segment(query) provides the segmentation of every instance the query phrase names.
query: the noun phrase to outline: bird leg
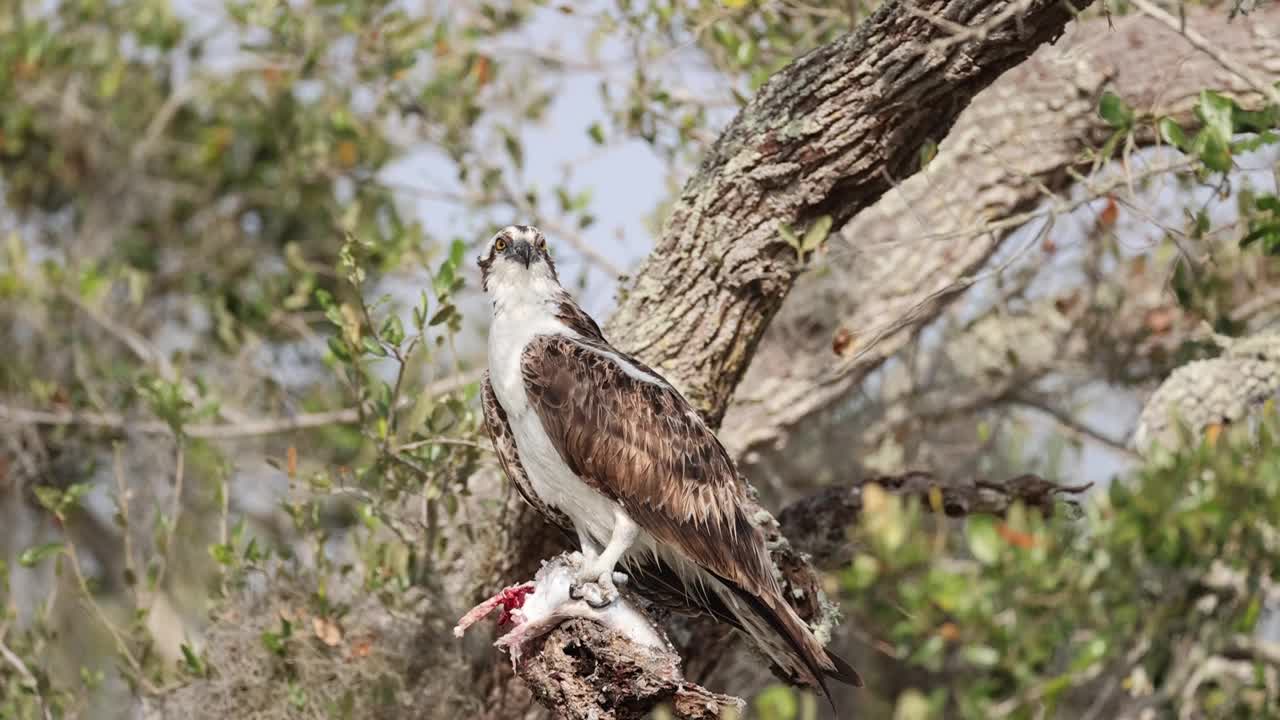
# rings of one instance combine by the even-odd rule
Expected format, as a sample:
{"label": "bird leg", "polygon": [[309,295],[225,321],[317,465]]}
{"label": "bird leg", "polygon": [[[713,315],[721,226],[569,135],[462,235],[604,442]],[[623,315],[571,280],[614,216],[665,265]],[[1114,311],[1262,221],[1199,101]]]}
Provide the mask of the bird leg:
{"label": "bird leg", "polygon": [[[614,571],[617,563],[639,536],[639,527],[619,508],[614,513],[614,523],[610,539],[604,550],[596,554],[594,543],[583,542],[583,564],[571,593],[571,597],[584,599],[592,607],[600,608],[612,603],[618,596],[616,584],[626,583],[628,577],[623,573]],[[586,550],[589,544],[592,551]]]}
{"label": "bird leg", "polygon": [[577,533],[584,565],[593,563],[600,553],[600,549],[588,533],[581,529],[577,529]]}

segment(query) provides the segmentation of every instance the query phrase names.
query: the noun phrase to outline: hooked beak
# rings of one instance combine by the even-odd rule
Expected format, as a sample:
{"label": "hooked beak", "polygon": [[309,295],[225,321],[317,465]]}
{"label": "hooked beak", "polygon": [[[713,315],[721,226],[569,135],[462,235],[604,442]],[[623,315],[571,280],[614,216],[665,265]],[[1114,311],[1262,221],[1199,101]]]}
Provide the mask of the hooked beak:
{"label": "hooked beak", "polygon": [[527,241],[519,241],[514,245],[513,250],[515,256],[527,269],[530,265],[533,258],[533,246]]}

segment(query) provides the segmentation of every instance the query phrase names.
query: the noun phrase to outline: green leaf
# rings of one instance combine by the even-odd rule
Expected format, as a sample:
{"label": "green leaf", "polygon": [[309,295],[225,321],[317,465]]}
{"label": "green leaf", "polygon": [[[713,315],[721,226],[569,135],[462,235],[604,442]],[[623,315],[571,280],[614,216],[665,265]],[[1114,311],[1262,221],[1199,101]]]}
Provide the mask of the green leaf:
{"label": "green leaf", "polygon": [[936,156],[938,151],[938,144],[932,141],[925,141],[921,146],[919,151],[920,167],[922,169],[926,168]]}
{"label": "green leaf", "polygon": [[1195,152],[1203,164],[1209,169],[1216,172],[1227,172],[1231,170],[1232,164],[1232,158],[1230,146],[1227,136],[1221,136],[1216,132],[1205,129],[1197,137],[1193,147]]}
{"label": "green leaf", "polygon": [[1127,129],[1132,126],[1134,115],[1132,109],[1118,96],[1108,90],[1102,96],[1099,107],[1099,114],[1103,120],[1113,127],[1122,130]]}
{"label": "green leaf", "polygon": [[197,656],[192,648],[184,642],[180,647],[186,668],[190,673],[199,677],[204,677],[207,673],[207,669],[205,664],[201,658]]}
{"label": "green leaf", "polygon": [[364,351],[368,354],[379,357],[387,357],[388,353],[385,349],[375,338],[365,335],[362,339],[362,344]]}
{"label": "green leaf", "polygon": [[813,251],[825,241],[829,234],[830,229],[833,223],[833,218],[829,215],[822,215],[813,222],[806,232],[801,244],[800,250],[805,253]]}
{"label": "green leaf", "polygon": [[63,498],[64,507],[69,505],[78,504],[79,500],[89,493],[93,486],[89,483],[81,482],[79,483],[73,483],[65,492]]}
{"label": "green leaf", "polygon": [[1271,254],[1273,250],[1280,242],[1280,222],[1276,223],[1268,223],[1258,226],[1242,238],[1239,244],[1242,248],[1261,240],[1265,240],[1263,251],[1268,254]]}
{"label": "green leaf", "polygon": [[1160,134],[1163,139],[1170,144],[1185,151],[1191,146],[1183,130],[1179,124],[1171,118],[1165,117],[1159,120],[1158,125]]}
{"label": "green leaf", "polygon": [[1207,130],[1211,130],[1225,142],[1234,134],[1234,125],[1233,121],[1234,103],[1230,99],[1216,93],[1207,90],[1201,92],[1196,112]]}
{"label": "green leaf", "polygon": [[593,123],[588,129],[588,135],[595,144],[599,145],[603,145],[605,142],[604,130],[599,123]]}
{"label": "green leaf", "polygon": [[1084,670],[1103,658],[1106,654],[1108,647],[1106,639],[1100,637],[1096,637],[1087,643],[1072,662],[1070,667],[1073,672],[1079,672]]}
{"label": "green leaf", "polygon": [[802,245],[800,239],[788,225],[783,224],[778,227],[778,231],[785,242],[795,250],[798,256],[802,254]]}
{"label": "green leaf", "polygon": [[795,720],[798,714],[799,706],[795,691],[791,688],[780,684],[773,684],[768,687],[757,696],[754,703],[760,720]]}
{"label": "green leaf", "polygon": [[384,341],[398,347],[403,340],[405,335],[403,326],[399,316],[395,314],[391,314],[387,318],[380,331],[380,335]]}
{"label": "green leaf", "polygon": [[879,562],[875,557],[865,554],[860,554],[855,557],[847,577],[847,581],[854,590],[864,589],[871,586],[879,574]]}
{"label": "green leaf", "polygon": [[60,512],[63,500],[63,492],[60,488],[44,485],[33,487],[33,491],[40,505],[50,512],[55,513]]}
{"label": "green leaf", "polygon": [[999,559],[1001,539],[995,529],[994,520],[987,516],[971,516],[966,523],[965,530],[968,547],[973,556],[983,564],[992,565]]}
{"label": "green leaf", "polygon": [[503,131],[503,138],[504,147],[507,153],[511,158],[513,163],[517,169],[522,169],[524,165],[524,155],[522,145],[516,136],[508,131]]}
{"label": "green leaf", "polygon": [[211,557],[222,566],[230,566],[234,563],[235,555],[234,550],[230,544],[223,543],[211,544],[209,550]]}
{"label": "green leaf", "polygon": [[462,265],[465,256],[467,245],[461,238],[455,238],[450,245],[450,250],[448,259],[449,263],[455,267]]}
{"label": "green leaf", "polygon": [[55,542],[51,542],[31,547],[23,550],[19,556],[19,563],[24,567],[33,567],[46,559],[63,551],[65,547],[64,543]]}
{"label": "green leaf", "polygon": [[449,320],[456,311],[453,305],[447,304],[439,309],[428,321],[428,326],[436,326]]}
{"label": "green leaf", "polygon": [[999,652],[995,649],[989,646],[983,645],[975,645],[971,646],[966,646],[962,651],[962,655],[967,662],[977,667],[988,668],[994,666],[999,662],[1000,656]]}
{"label": "green leaf", "polygon": [[340,338],[335,336],[328,337],[327,345],[329,349],[338,360],[344,362],[350,362],[351,358],[350,354],[347,348]]}

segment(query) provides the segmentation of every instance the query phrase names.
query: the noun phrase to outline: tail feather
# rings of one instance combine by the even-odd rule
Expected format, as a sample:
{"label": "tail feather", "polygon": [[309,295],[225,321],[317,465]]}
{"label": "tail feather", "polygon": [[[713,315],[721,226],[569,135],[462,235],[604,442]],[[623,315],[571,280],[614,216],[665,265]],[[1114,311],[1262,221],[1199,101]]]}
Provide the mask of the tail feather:
{"label": "tail feather", "polygon": [[864,683],[860,675],[848,662],[838,655],[832,652],[828,649],[824,649],[825,654],[836,669],[828,674],[833,678],[843,683],[856,687],[863,687]]}
{"label": "tail feather", "polygon": [[[829,703],[835,707],[826,679],[830,678],[858,687],[864,685],[861,677],[845,660],[823,647],[804,622],[789,605],[779,599],[758,596],[732,583],[721,581],[750,612],[753,618],[741,618],[741,625],[784,669],[792,672],[823,692]],[[784,640],[788,657],[779,658],[777,651],[785,649],[758,631],[752,632],[762,623],[774,637]]]}
{"label": "tail feather", "polygon": [[823,647],[806,624],[776,592],[757,595],[738,584],[704,567],[699,569],[655,555],[642,562],[629,563],[627,569],[645,596],[663,606],[685,613],[696,608],[742,631],[791,678],[822,690],[830,703],[831,696],[826,683],[827,677],[858,688],[864,685],[861,677],[845,660]]}

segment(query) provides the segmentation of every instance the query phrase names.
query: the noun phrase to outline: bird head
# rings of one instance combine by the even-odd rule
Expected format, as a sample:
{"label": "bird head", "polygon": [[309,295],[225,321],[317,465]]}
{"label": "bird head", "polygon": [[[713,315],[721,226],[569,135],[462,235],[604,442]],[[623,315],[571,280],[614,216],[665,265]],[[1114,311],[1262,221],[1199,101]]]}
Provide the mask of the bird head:
{"label": "bird head", "polygon": [[486,254],[478,259],[478,264],[481,269],[483,289],[488,292],[496,288],[525,288],[549,283],[558,287],[558,276],[543,233],[535,227],[527,225],[512,225],[502,229],[491,239]]}

